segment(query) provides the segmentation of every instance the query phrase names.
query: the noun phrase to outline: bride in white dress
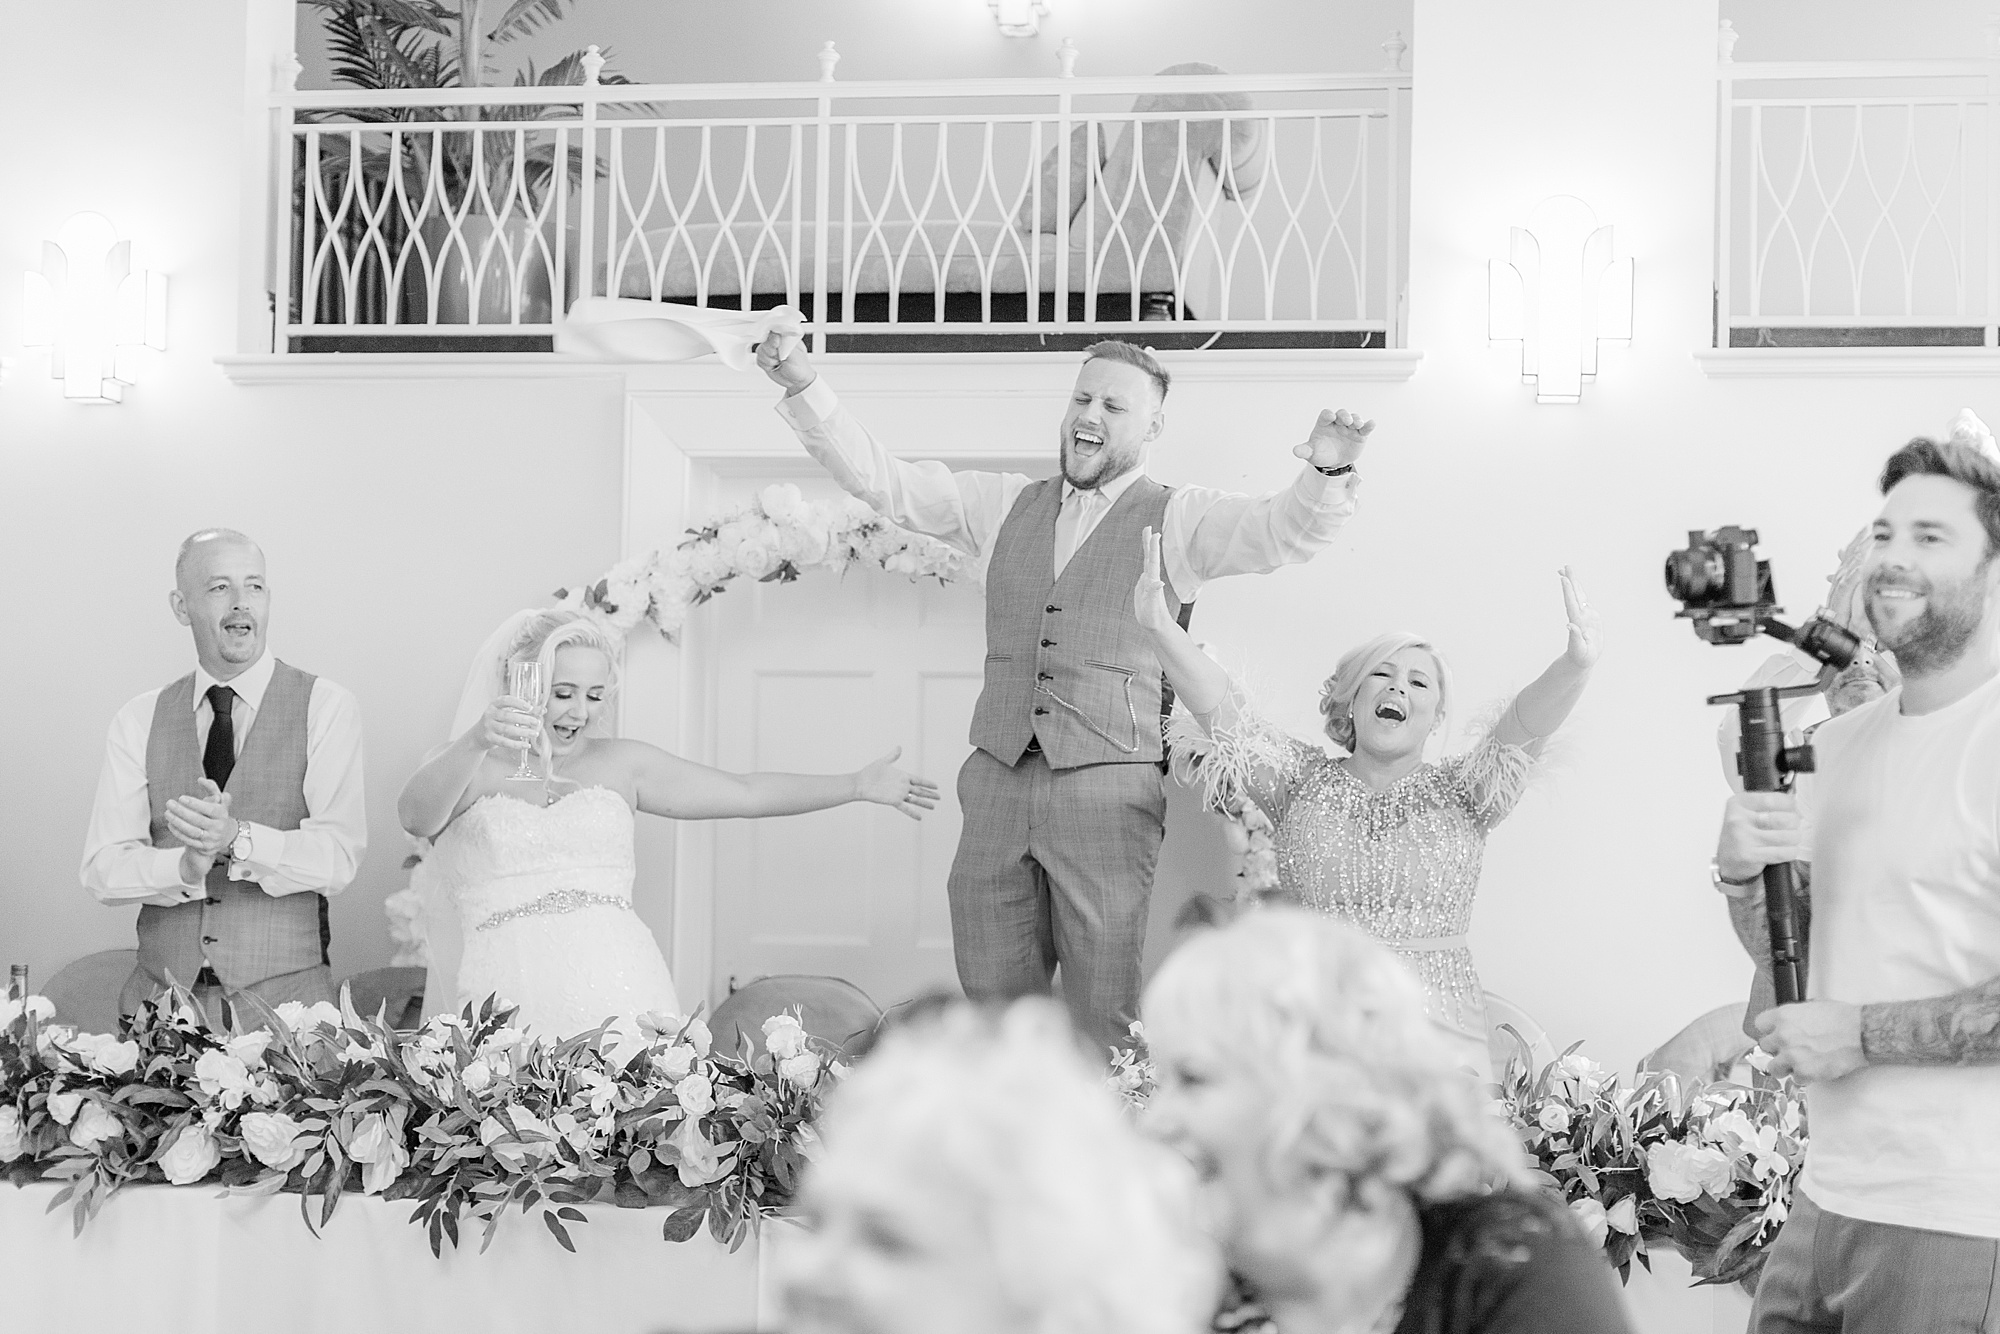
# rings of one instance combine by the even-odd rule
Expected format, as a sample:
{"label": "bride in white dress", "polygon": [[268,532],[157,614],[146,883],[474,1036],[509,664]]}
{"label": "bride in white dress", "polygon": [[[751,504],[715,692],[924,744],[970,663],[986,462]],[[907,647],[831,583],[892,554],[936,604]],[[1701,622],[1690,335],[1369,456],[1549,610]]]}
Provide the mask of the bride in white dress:
{"label": "bride in white dress", "polygon": [[[670,974],[656,941],[632,908],[634,810],[683,819],[786,815],[868,800],[920,819],[938,800],[938,786],[894,767],[895,751],[856,773],[838,775],[734,774],[695,764],[643,742],[591,734],[616,687],[617,645],[598,623],[573,610],[558,608],[517,617],[495,635],[474,666],[456,738],[431,756],[404,787],[397,810],[408,833],[433,840],[425,914],[431,957],[424,1012],[456,1011],[493,993],[519,1007],[518,1023],[552,1037],[584,1032],[610,1020],[624,1034],[640,1012],[681,1012]],[[508,662],[536,659],[541,662],[545,698],[529,701],[498,692]],[[539,755],[533,782],[512,778],[526,751]],[[469,727],[463,718],[483,696],[485,704]]]}

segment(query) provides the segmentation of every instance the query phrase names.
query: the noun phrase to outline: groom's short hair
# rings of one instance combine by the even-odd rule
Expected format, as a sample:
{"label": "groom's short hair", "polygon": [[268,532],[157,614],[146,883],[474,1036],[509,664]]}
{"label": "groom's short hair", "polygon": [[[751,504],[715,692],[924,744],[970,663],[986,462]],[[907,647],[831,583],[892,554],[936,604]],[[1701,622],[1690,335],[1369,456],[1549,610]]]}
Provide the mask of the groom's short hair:
{"label": "groom's short hair", "polygon": [[1939,475],[1958,482],[1973,490],[1975,510],[1987,537],[1987,557],[2000,553],[2000,464],[1974,447],[1956,439],[1941,441],[1919,436],[1894,453],[1886,463],[1880,480],[1880,490],[1885,497],[1899,482],[1912,475]]}
{"label": "groom's short hair", "polygon": [[222,527],[212,527],[199,530],[189,535],[180,545],[175,562],[174,572],[176,587],[182,582],[190,559],[196,546],[204,541],[219,541],[244,544],[262,550],[255,541],[240,531]]}
{"label": "groom's short hair", "polygon": [[1145,373],[1155,384],[1159,397],[1163,403],[1169,389],[1172,377],[1148,349],[1122,339],[1104,339],[1089,345],[1085,350],[1085,362],[1097,359],[1113,360],[1135,367]]}

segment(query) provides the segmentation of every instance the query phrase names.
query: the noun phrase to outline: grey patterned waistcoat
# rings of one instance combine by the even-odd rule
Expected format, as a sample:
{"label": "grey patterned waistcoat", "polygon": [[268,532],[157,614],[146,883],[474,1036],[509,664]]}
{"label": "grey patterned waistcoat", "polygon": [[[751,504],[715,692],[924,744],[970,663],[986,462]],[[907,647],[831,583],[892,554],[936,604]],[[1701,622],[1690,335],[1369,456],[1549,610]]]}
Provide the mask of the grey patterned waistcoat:
{"label": "grey patterned waistcoat", "polygon": [[[1163,752],[1159,716],[1163,676],[1148,636],[1133,615],[1133,588],[1141,569],[1141,531],[1149,526],[1159,533],[1171,489],[1142,476],[1128,487],[1070,559],[1059,578],[1053,574],[1054,535],[1064,486],[1060,477],[1032,483],[1022,491],[996,536],[987,578],[987,648],[983,689],[975,708],[970,742],[1010,766],[1018,762],[1032,738],[1038,738],[1052,769],[1110,762],[1158,762]],[[1179,612],[1179,597],[1169,583],[1166,593],[1169,609]]]}
{"label": "grey patterned waistcoat", "polygon": [[[218,862],[207,878],[205,899],[171,907],[144,906],[138,918],[139,968],[163,985],[168,969],[182,985],[192,985],[204,962],[226,986],[240,988],[325,962],[324,922],[326,898],[314,892],[272,897],[253,882],[228,880],[226,862]],[[315,678],[279,661],[227,783],[233,817],[284,831],[297,829],[308,813],[303,793],[308,751],[307,710]],[[156,703],[146,754],[152,842],[157,847],[181,846],[166,825],[165,807],[173,797],[197,794],[204,773],[195,725],[192,673],[163,688]]]}

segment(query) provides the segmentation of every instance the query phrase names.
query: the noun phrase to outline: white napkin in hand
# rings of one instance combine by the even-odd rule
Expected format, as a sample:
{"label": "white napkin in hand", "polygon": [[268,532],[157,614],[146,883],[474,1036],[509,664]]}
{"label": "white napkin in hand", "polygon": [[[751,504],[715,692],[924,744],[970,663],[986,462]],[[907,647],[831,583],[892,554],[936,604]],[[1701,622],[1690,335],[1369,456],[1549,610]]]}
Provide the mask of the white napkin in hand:
{"label": "white napkin in hand", "polygon": [[774,333],[797,338],[805,328],[799,312],[786,305],[760,311],[729,311],[679,303],[622,298],[585,297],[575,303],[554,336],[554,351],[606,360],[642,362],[680,362],[714,354],[734,371],[753,369],[755,346]]}

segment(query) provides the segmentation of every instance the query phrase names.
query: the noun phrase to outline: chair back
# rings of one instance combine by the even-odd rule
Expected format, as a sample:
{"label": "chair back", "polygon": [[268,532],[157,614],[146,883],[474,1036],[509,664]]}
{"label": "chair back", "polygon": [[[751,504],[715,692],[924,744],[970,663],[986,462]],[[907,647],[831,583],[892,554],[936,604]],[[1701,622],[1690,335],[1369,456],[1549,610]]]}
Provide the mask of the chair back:
{"label": "chair back", "polygon": [[54,1022],[72,1025],[82,1032],[112,1034],[119,1032],[119,1002],[121,991],[136,967],[138,951],[134,948],[99,951],[76,960],[57,971],[45,986],[37,989],[55,1006]]}
{"label": "chair back", "polygon": [[[1556,1059],[1556,1052],[1543,1027],[1520,1006],[1490,991],[1483,992],[1488,1034],[1488,1049],[1495,1077],[1504,1073],[1509,1063],[1520,1055],[1522,1042],[1527,1044],[1531,1076]],[[1520,1043],[1512,1035],[1519,1034]]]}
{"label": "chair back", "polygon": [[880,1008],[854,984],[834,976],[776,975],[759,978],[735,990],[717,1006],[708,1022],[717,1052],[734,1057],[747,1045],[752,1053],[764,1050],[763,1022],[778,1014],[796,1011],[806,1032],[850,1054],[872,1034],[882,1015]]}

